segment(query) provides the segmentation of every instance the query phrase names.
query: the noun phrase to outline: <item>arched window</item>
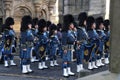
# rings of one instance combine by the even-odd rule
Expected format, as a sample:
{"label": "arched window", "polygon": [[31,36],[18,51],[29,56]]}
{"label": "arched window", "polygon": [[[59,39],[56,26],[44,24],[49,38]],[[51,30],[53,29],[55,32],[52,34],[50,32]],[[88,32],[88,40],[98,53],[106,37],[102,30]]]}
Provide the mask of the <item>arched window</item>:
{"label": "arched window", "polygon": [[20,24],[21,20],[24,15],[28,15],[32,16],[32,12],[29,7],[25,6],[20,6],[22,5],[19,6],[14,9],[14,12],[13,16],[15,21],[14,30],[17,32],[21,31],[20,30]]}
{"label": "arched window", "polygon": [[20,20],[24,15],[28,15],[32,16],[32,12],[26,7],[22,6],[19,7],[14,10],[14,18]]}
{"label": "arched window", "polygon": [[42,9],[39,16],[40,19],[47,19],[47,15],[45,10],[43,9]]}

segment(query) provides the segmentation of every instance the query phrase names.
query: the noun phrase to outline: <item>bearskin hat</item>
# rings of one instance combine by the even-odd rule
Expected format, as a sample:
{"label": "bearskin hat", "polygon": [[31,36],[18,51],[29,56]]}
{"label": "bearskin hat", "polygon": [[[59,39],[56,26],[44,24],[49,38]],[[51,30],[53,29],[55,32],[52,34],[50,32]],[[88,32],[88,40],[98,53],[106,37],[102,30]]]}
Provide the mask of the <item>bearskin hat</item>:
{"label": "bearskin hat", "polygon": [[95,20],[93,16],[89,16],[87,19],[87,30],[90,30],[92,25],[93,25],[94,22],[95,24]]}
{"label": "bearskin hat", "polygon": [[99,27],[103,22],[103,16],[102,18],[101,16],[97,18],[96,21],[96,29],[99,29]]}
{"label": "bearskin hat", "polygon": [[47,21],[46,24],[47,27],[51,27],[49,26],[53,23],[51,21]]}
{"label": "bearskin hat", "polygon": [[62,30],[62,24],[60,23],[57,24],[58,32],[61,28]]}
{"label": "bearskin hat", "polygon": [[33,21],[33,23],[32,27],[35,28],[35,25],[38,25],[38,20],[39,22],[38,18],[33,18],[32,23]]}
{"label": "bearskin hat", "polygon": [[104,25],[106,30],[110,29],[107,27],[110,25],[110,21],[107,19],[108,20],[104,20],[103,25]]}
{"label": "bearskin hat", "polygon": [[55,24],[51,24],[50,27],[50,36],[53,35],[54,31],[57,30],[57,26]]}
{"label": "bearskin hat", "polygon": [[53,30],[57,30],[57,26],[55,24],[51,24],[50,27],[51,32]]}
{"label": "bearskin hat", "polygon": [[24,31],[28,29],[28,25],[31,24],[32,24],[32,20],[31,16],[27,15],[22,17],[21,26],[21,31]]}
{"label": "bearskin hat", "polygon": [[83,12],[78,15],[79,26],[83,27],[84,25],[85,27],[84,22],[86,19],[87,21],[87,13],[85,12]]}
{"label": "bearskin hat", "polygon": [[75,28],[78,27],[78,23],[76,22],[72,23],[74,24]]}
{"label": "bearskin hat", "polygon": [[8,29],[10,29],[10,25],[14,25],[14,19],[12,17],[8,17],[5,21],[5,27],[3,28]]}
{"label": "bearskin hat", "polygon": [[68,14],[64,16],[63,23],[63,30],[65,31],[69,30],[69,27],[71,23],[74,23],[74,17],[70,14]]}
{"label": "bearskin hat", "polygon": [[43,28],[47,27],[46,26],[46,21],[44,19],[40,19],[38,22],[38,29],[41,34],[43,32]]}

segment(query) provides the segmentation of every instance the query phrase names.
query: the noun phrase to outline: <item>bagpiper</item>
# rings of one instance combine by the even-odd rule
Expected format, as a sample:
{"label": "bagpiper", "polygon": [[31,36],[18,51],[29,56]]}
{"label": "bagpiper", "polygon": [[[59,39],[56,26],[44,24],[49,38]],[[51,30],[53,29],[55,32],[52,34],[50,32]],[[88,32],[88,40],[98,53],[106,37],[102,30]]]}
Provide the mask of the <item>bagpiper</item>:
{"label": "bagpiper", "polygon": [[[47,21],[46,23],[47,29],[45,33],[46,36],[49,40],[49,35],[50,27],[52,23],[51,21]],[[50,43],[48,39],[48,42],[46,46],[46,60],[48,60],[50,56],[49,57],[50,53]]]}
{"label": "bagpiper", "polygon": [[52,66],[58,66],[59,64],[57,62],[57,54],[58,46],[60,43],[60,42],[57,35],[57,26],[54,24],[53,23],[50,27],[50,34],[49,32],[50,36],[49,34],[50,38],[50,56],[49,54],[50,58],[50,66],[54,67]]}
{"label": "bagpiper", "polygon": [[0,35],[0,64],[4,64],[4,60],[3,51],[4,42],[3,44],[3,33],[5,25],[4,23],[1,27],[2,27],[2,29]]}
{"label": "bagpiper", "polygon": [[76,50],[77,62],[77,72],[81,72],[79,71],[84,70],[83,66],[84,52],[85,45],[87,44],[88,36],[86,29],[86,26],[87,14],[86,12],[81,12],[83,13],[80,13],[78,17],[79,25],[77,28],[77,46]]}
{"label": "bagpiper", "polygon": [[[99,67],[97,67],[99,63],[98,60],[96,63],[96,56],[99,54],[96,54],[99,44],[99,37],[96,30],[96,25],[95,20],[93,16],[89,16],[87,19],[87,31],[89,39],[89,43],[94,45],[94,43],[96,47],[92,48],[92,52],[91,52],[89,61],[88,65],[88,69],[90,69],[90,70],[95,68],[95,69]],[[97,65],[97,66],[96,67],[96,65]]]}
{"label": "bagpiper", "polygon": [[4,63],[3,62],[3,58],[2,60],[3,55],[2,55],[3,43],[2,34],[0,34],[0,64]]}
{"label": "bagpiper", "polygon": [[105,65],[102,60],[103,56],[104,56],[103,51],[104,53],[104,44],[106,37],[106,33],[105,35],[104,31],[103,18],[102,17],[98,17],[96,20],[96,29],[99,36],[99,40],[100,40],[98,52],[97,55],[98,53],[97,59],[99,62],[99,66],[104,66]]}
{"label": "bagpiper", "polygon": [[66,15],[64,17],[63,23],[64,22],[62,33],[62,41],[61,39],[62,43],[63,55],[63,76],[68,77],[69,75],[73,75],[72,76],[76,74],[72,72],[71,73],[71,68],[70,64],[71,62],[71,58],[72,50],[74,49],[75,39],[74,34],[73,36],[73,32],[74,24],[73,26],[74,20],[74,19],[72,15],[70,14]]}
{"label": "bagpiper", "polygon": [[21,63],[22,69],[22,73],[24,73],[24,74],[33,72],[30,67],[31,60],[30,62],[31,58],[31,52],[33,45],[34,37],[31,30],[32,26],[32,18],[28,15],[27,15],[22,18],[20,32],[21,30],[20,35],[20,53]]}
{"label": "bagpiper", "polygon": [[109,64],[109,52],[110,40],[110,22],[107,18],[107,20],[104,20],[103,25],[104,23],[105,29],[104,31],[106,35],[106,39],[104,45],[105,43],[105,51],[104,49],[105,55],[105,64]]}
{"label": "bagpiper", "polygon": [[13,60],[14,58],[14,56],[12,54],[12,46],[14,43],[15,34],[13,28],[14,23],[14,19],[12,17],[8,17],[5,21],[4,31],[3,36],[3,42],[4,46],[3,44],[3,49],[4,63],[5,68],[6,67],[10,66],[8,64],[8,59],[10,59],[10,65],[16,65]]}
{"label": "bagpiper", "polygon": [[60,44],[58,45],[58,49],[57,54],[62,57],[62,45],[61,41],[62,37],[62,25],[63,24],[59,23],[57,25],[57,34]]}
{"label": "bagpiper", "polygon": [[48,46],[46,46],[48,42],[48,37],[46,35],[47,28],[46,25],[46,21],[44,19],[40,19],[38,22],[38,36],[37,49],[37,53],[39,60],[38,69],[46,69],[49,67],[47,66],[46,65],[46,47]]}
{"label": "bagpiper", "polygon": [[37,56],[36,48],[34,47],[36,47],[36,43],[38,39],[37,37],[38,29],[38,18],[33,18],[32,23],[32,27],[31,31],[32,29],[32,33],[34,36],[34,42],[33,43],[34,45],[32,49],[31,56],[31,62],[33,62],[38,61]]}

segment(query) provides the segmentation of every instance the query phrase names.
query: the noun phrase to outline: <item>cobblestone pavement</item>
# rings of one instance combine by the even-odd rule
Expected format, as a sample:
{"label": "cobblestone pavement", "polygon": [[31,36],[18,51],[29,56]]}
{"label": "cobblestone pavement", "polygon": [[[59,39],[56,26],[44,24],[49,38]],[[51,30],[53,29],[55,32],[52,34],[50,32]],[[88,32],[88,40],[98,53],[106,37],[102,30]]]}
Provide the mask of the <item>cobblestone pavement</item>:
{"label": "cobblestone pavement", "polygon": [[[2,63],[1,65],[0,63],[0,80],[74,80],[78,78],[78,77],[82,77],[93,74],[103,71],[108,70],[108,65],[100,68],[98,69],[97,69],[90,71],[86,70],[80,73],[77,73],[76,72],[76,63],[74,62],[70,65],[72,65],[72,71],[74,72],[77,74],[75,76],[71,76],[68,78],[66,78],[62,77],[62,66],[60,65],[56,67],[51,67],[49,65],[49,61],[47,61],[47,65],[50,67],[47,69],[42,70],[38,70],[38,62],[33,63],[31,64],[31,68],[34,72],[35,73],[26,74],[22,74],[20,68],[19,61],[20,63],[18,56],[15,56],[15,61],[17,64],[17,66],[10,66],[9,68],[5,68]],[[62,62],[62,61],[59,57],[58,59],[58,63],[61,64]],[[85,69],[87,67],[86,63],[85,65]]]}

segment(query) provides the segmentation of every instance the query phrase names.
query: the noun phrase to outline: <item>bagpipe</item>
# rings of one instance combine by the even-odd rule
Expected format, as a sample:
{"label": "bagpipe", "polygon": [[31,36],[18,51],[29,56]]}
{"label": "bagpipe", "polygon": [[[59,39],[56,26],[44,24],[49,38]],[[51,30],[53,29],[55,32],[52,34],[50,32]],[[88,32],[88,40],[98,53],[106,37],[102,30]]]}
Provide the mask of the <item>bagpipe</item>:
{"label": "bagpipe", "polygon": [[39,53],[38,54],[41,59],[43,59],[46,55],[46,49],[44,45],[40,45],[42,46],[39,46]]}
{"label": "bagpipe", "polygon": [[36,48],[38,56],[42,59],[46,56],[46,47],[47,41],[43,41],[45,40],[41,38],[43,37],[39,37],[39,40],[38,40]]}
{"label": "bagpipe", "polygon": [[97,47],[95,43],[89,43],[85,45],[84,46],[84,60],[85,62],[89,62],[89,61],[92,57],[92,53],[96,48]]}
{"label": "bagpipe", "polygon": [[104,43],[104,52],[107,53],[108,53],[110,45],[110,42],[109,37],[107,37]]}
{"label": "bagpipe", "polygon": [[87,62],[85,63],[89,62],[90,59],[92,59],[93,55],[98,55],[99,47],[99,39],[88,39],[87,42],[87,44],[84,44],[84,62]]}
{"label": "bagpipe", "polygon": [[106,42],[105,40],[105,45],[108,49],[110,47],[110,43],[109,38]]}
{"label": "bagpipe", "polygon": [[83,47],[84,51],[84,56],[83,54],[84,58],[84,61],[87,62],[91,59],[92,54],[93,50],[97,47],[95,43],[88,43],[87,41],[87,44],[80,44],[84,41],[86,40],[82,40],[82,41],[77,43],[76,41],[76,44],[74,46],[74,50],[75,50],[72,55],[72,61],[76,61],[77,56],[76,53],[77,48],[79,48],[79,46],[83,46],[84,48]]}
{"label": "bagpipe", "polygon": [[14,36],[16,36],[14,31],[12,29],[12,32],[7,29],[5,29],[3,36],[3,41],[4,39],[3,43],[4,41],[4,49],[7,50],[12,49],[12,53],[15,53],[16,52],[17,42],[17,37]]}
{"label": "bagpipe", "polygon": [[16,51],[17,44],[18,40],[16,36],[14,39],[14,41],[12,49],[12,53],[15,53]]}
{"label": "bagpipe", "polygon": [[4,48],[5,50],[9,50],[12,46],[12,36],[8,35],[5,35],[4,40],[5,40],[4,43]]}
{"label": "bagpipe", "polygon": [[94,40],[93,42],[95,46],[94,48],[95,50],[95,55],[99,55],[98,51],[99,53],[99,50],[100,40],[98,39]]}
{"label": "bagpipe", "polygon": [[45,58],[47,54],[46,49],[47,49],[47,45],[48,41],[46,44],[42,44],[44,43],[40,40],[38,43],[38,55],[41,59]]}

